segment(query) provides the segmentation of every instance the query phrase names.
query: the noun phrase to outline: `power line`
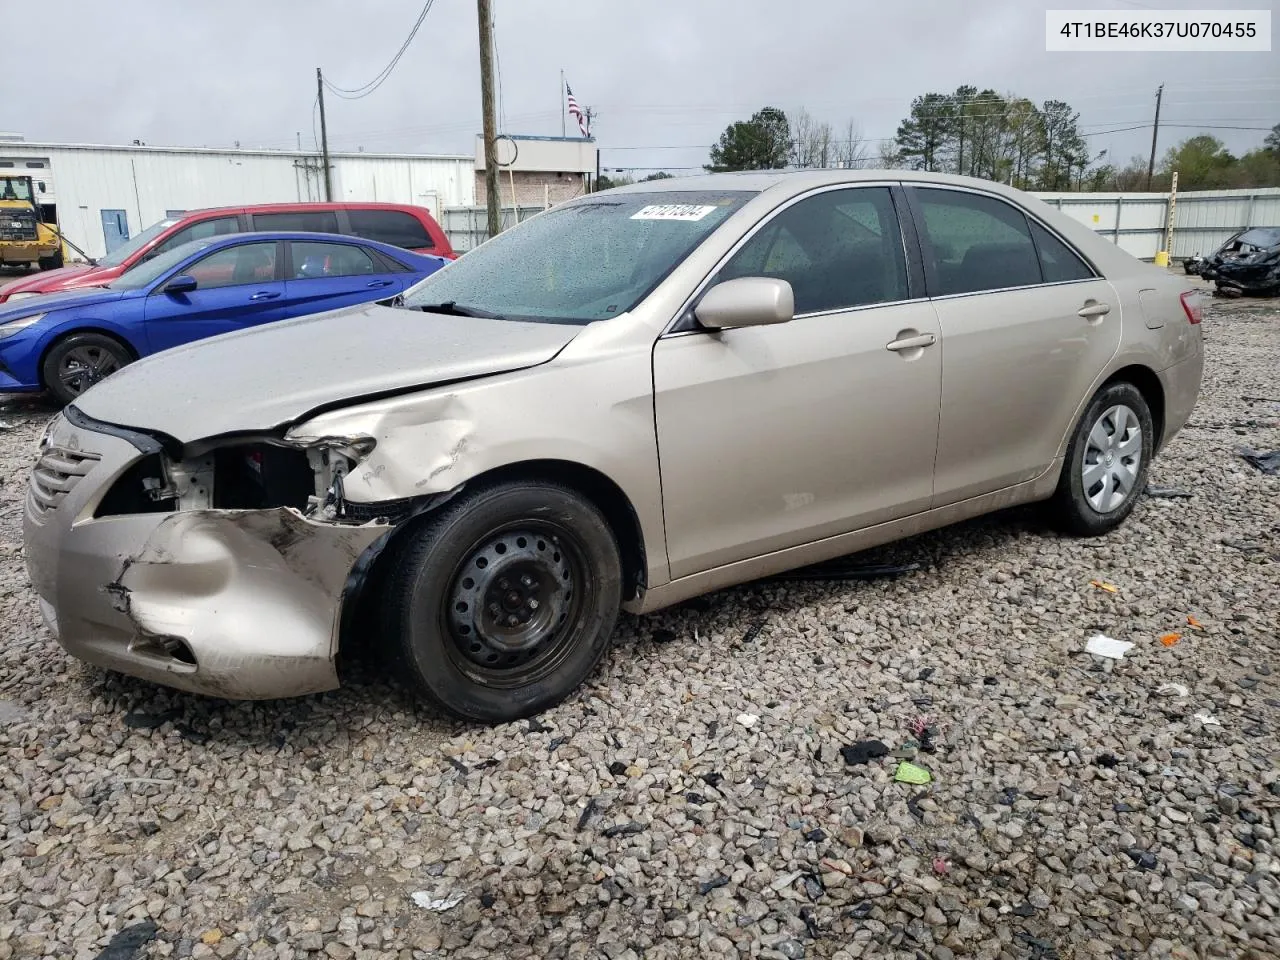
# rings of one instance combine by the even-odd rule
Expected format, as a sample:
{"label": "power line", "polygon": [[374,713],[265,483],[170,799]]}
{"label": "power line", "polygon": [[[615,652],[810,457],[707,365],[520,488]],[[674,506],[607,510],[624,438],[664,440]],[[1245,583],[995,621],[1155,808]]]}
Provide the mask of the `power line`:
{"label": "power line", "polygon": [[352,100],[360,99],[374,93],[390,75],[414,39],[434,1],[427,0],[417,19],[407,37],[389,63],[370,81],[364,85],[353,89],[339,87],[329,81],[325,82],[326,88],[341,98]]}

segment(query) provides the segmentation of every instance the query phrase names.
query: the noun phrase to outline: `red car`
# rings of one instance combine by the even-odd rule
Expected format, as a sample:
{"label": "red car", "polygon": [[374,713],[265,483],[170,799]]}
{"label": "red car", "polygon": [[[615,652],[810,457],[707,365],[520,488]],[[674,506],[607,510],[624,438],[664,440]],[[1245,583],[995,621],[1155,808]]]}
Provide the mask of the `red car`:
{"label": "red car", "polygon": [[103,286],[137,264],[191,240],[232,233],[266,231],[301,231],[348,235],[383,242],[419,253],[455,259],[456,255],[438,222],[423,207],[383,203],[284,203],[196,210],[177,218],[166,218],[133,237],[92,264],[79,264],[42,272],[0,287],[0,304],[16,298],[80,288]]}

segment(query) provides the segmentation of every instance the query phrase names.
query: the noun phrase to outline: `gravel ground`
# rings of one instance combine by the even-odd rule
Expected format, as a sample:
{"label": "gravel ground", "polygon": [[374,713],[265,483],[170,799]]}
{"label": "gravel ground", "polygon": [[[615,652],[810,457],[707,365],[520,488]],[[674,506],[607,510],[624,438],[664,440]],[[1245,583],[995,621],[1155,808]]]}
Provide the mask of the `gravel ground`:
{"label": "gravel ground", "polygon": [[[8,631],[0,647],[0,958],[246,957],[250,958],[607,957],[1275,957],[1280,955],[1280,742],[1277,738],[1280,668],[1280,479],[1263,476],[1232,453],[1235,444],[1280,449],[1280,306],[1245,301],[1214,304],[1204,325],[1208,357],[1205,393],[1191,424],[1155,464],[1152,481],[1192,491],[1191,499],[1146,499],[1121,531],[1096,541],[1063,540],[1045,532],[1032,510],[1014,511],[875,551],[869,560],[920,563],[921,570],[883,581],[744,586],[654,617],[624,619],[615,650],[582,694],[537,720],[484,730],[437,720],[364,666],[342,691],[295,701],[241,704],[192,697],[101,672],[68,659],[43,630],[21,566],[20,501],[34,442],[49,411],[10,404],[0,436],[0,595]],[[934,775],[927,787],[894,782],[895,756],[847,766],[839,748],[869,738],[911,756],[911,721],[924,714],[935,730],[914,760]],[[1136,644],[1120,662],[1082,652],[1096,631]]]}

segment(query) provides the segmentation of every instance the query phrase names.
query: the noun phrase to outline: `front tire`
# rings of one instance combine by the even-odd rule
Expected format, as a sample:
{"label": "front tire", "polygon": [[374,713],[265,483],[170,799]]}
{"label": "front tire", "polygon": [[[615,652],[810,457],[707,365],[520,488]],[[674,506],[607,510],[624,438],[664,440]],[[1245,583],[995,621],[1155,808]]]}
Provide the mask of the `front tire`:
{"label": "front tire", "polygon": [[49,270],[61,268],[64,264],[64,259],[62,251],[60,250],[48,257],[40,258],[38,262],[38,268],[41,270]]}
{"label": "front tire", "polygon": [[1098,536],[1115,529],[1128,517],[1145,487],[1154,444],[1154,428],[1149,406],[1139,390],[1129,382],[1109,384],[1097,393],[1084,412],[1071,438],[1058,486],[1049,505],[1053,519],[1066,532],[1080,536]]}
{"label": "front tire", "polygon": [[383,630],[399,673],[421,698],[455,716],[484,723],[501,723],[536,714],[562,701],[591,673],[607,649],[620,610],[622,577],[618,546],[608,522],[595,506],[571,489],[548,481],[502,482],[459,496],[428,517],[389,555]]}
{"label": "front tire", "polygon": [[104,334],[88,332],[72,334],[56,342],[46,355],[41,368],[41,379],[46,389],[63,405],[70,403],[91,386],[130,362],[133,358],[128,348],[118,340]]}

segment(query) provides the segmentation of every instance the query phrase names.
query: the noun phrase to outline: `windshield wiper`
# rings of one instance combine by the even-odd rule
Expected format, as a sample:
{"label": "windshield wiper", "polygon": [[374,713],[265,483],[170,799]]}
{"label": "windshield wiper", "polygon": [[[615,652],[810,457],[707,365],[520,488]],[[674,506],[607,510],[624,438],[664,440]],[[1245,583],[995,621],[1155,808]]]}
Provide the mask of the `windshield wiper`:
{"label": "windshield wiper", "polygon": [[416,307],[425,312],[432,312],[455,316],[506,320],[506,316],[475,307],[458,304],[457,301],[452,300],[439,303],[419,305]]}

